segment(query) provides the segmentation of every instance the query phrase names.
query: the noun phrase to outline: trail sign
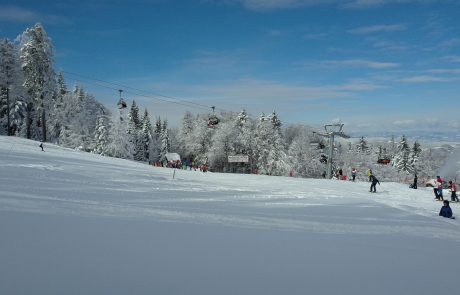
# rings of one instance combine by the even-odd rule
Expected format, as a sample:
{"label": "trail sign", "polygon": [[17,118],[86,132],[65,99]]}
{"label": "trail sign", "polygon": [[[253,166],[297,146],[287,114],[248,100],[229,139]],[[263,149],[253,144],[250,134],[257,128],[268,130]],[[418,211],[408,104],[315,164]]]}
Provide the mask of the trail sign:
{"label": "trail sign", "polygon": [[231,163],[247,163],[249,162],[249,158],[248,155],[236,155],[232,156],[228,156],[228,162]]}

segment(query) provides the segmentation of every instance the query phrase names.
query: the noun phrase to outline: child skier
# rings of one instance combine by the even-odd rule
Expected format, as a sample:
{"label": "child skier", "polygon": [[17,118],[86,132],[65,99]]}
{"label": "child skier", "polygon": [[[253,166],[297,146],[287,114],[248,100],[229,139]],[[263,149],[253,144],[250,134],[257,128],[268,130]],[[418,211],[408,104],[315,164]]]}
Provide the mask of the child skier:
{"label": "child skier", "polygon": [[443,181],[440,176],[437,176],[436,181],[436,191],[437,197],[435,197],[439,200],[444,200],[443,197],[443,190],[442,185]]}
{"label": "child skier", "polygon": [[459,202],[458,196],[456,194],[457,185],[456,184],[454,181],[449,181],[449,187],[451,191],[451,201],[454,201]]}
{"label": "child skier", "polygon": [[443,205],[439,213],[439,217],[440,216],[447,218],[455,219],[455,217],[453,217],[453,213],[452,210],[449,205],[449,201],[445,200],[443,201]]}
{"label": "child skier", "polygon": [[351,172],[352,174],[352,181],[355,181],[356,176],[357,172],[356,168],[353,168]]}

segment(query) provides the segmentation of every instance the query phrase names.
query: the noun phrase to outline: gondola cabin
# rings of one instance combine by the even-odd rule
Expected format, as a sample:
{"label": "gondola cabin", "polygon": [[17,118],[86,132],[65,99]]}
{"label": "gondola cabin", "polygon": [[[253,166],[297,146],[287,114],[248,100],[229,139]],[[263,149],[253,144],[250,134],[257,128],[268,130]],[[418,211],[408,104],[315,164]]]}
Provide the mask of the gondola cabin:
{"label": "gondola cabin", "polygon": [[219,120],[216,116],[212,116],[208,118],[208,125],[207,123],[208,128],[214,128],[217,124],[218,126]]}
{"label": "gondola cabin", "polygon": [[387,158],[382,158],[384,159],[378,159],[377,163],[380,164],[384,165],[388,165],[391,161],[391,160]]}
{"label": "gondola cabin", "polygon": [[117,105],[119,109],[123,109],[127,107],[127,105],[125,101],[121,98],[120,98],[117,104]]}

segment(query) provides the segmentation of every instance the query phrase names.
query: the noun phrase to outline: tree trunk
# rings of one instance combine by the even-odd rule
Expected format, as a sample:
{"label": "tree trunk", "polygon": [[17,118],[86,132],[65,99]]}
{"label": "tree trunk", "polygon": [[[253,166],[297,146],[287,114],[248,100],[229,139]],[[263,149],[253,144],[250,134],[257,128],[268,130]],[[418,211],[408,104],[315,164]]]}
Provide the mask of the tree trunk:
{"label": "tree trunk", "polygon": [[29,103],[31,102],[27,103],[26,112],[26,135],[27,139],[31,139],[31,125],[32,123],[31,114],[33,107],[33,103]]}
{"label": "tree trunk", "polygon": [[6,90],[7,107],[7,135],[10,136],[11,136],[11,129],[10,124],[11,126],[10,119],[10,110],[9,93],[9,87],[7,87]]}
{"label": "tree trunk", "polygon": [[41,113],[42,117],[41,119],[42,123],[42,142],[46,142],[47,140],[46,125],[46,121],[45,110],[46,109],[42,108],[42,115]]}

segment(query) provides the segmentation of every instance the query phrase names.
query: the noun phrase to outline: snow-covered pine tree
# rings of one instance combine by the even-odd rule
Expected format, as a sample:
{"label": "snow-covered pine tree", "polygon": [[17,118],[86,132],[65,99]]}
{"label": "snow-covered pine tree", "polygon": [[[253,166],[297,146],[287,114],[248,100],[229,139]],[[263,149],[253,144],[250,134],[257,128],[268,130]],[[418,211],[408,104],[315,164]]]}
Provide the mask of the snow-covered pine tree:
{"label": "snow-covered pine tree", "polygon": [[221,121],[219,124],[219,128],[215,129],[215,133],[212,138],[212,143],[211,148],[209,152],[209,159],[210,163],[214,170],[212,171],[218,171],[227,172],[229,168],[228,159],[228,155],[234,155],[234,151],[233,146],[236,140],[237,132],[232,121]]}
{"label": "snow-covered pine tree", "polygon": [[274,110],[271,116],[271,123],[273,127],[272,142],[272,148],[270,151],[269,156],[268,167],[270,167],[270,175],[286,175],[290,168],[287,159],[281,128],[282,124]]}
{"label": "snow-covered pine tree", "polygon": [[287,153],[289,165],[291,167],[292,171],[295,176],[306,177],[320,177],[322,172],[324,171],[324,164],[320,162],[320,156],[321,152],[316,147],[312,147],[311,139],[307,130],[302,130],[292,141]]}
{"label": "snow-covered pine tree", "polygon": [[9,39],[0,40],[0,134],[13,135],[12,131],[12,119],[14,107],[16,100],[15,98],[21,93],[20,68],[18,53],[13,43]]}
{"label": "snow-covered pine tree", "polygon": [[411,170],[416,174],[417,174],[417,165],[419,157],[422,151],[420,144],[416,141],[415,141],[410,153],[410,157],[409,164],[411,166]]}
{"label": "snow-covered pine tree", "polygon": [[152,142],[153,134],[152,128],[149,116],[147,109],[145,109],[143,118],[141,124],[142,122],[142,128],[141,135],[143,147],[143,154],[144,160],[150,160],[150,154],[149,156],[150,150],[150,146]]}
{"label": "snow-covered pine tree", "polygon": [[142,126],[141,122],[139,118],[139,109],[134,99],[133,101],[130,110],[128,114],[128,133],[130,137],[130,141],[132,142],[134,147],[134,151],[133,158],[137,161],[145,161],[144,154],[144,144],[142,136]]}
{"label": "snow-covered pine tree", "polygon": [[357,152],[362,154],[369,153],[369,147],[366,140],[365,140],[363,136],[360,140],[356,147],[357,151]]}
{"label": "snow-covered pine tree", "polygon": [[48,126],[48,132],[50,141],[55,141],[59,138],[59,134],[62,125],[65,120],[64,116],[65,112],[64,108],[65,106],[65,96],[68,92],[64,77],[62,72],[59,72],[56,76],[56,80],[55,85],[56,85],[53,96],[53,104],[50,109],[53,110],[49,113]]}
{"label": "snow-covered pine tree", "polygon": [[41,127],[41,140],[46,142],[46,119],[45,106],[52,92],[52,87],[53,71],[52,67],[53,59],[53,51],[51,41],[41,24],[37,24],[32,28],[27,29],[20,37],[20,57],[22,64],[22,71],[24,78],[24,84],[29,98],[27,108],[27,138],[32,138],[32,129],[33,116],[36,116],[37,127]]}
{"label": "snow-covered pine tree", "polygon": [[[166,158],[166,154],[169,153],[170,149],[170,144],[169,140],[168,129],[166,128],[164,129],[163,129],[160,135],[161,143],[160,153],[159,158],[160,162],[163,162],[167,160]],[[167,125],[162,125],[165,126]]]}
{"label": "snow-covered pine tree", "polygon": [[158,116],[155,123],[154,134],[156,139],[159,139],[162,131],[162,123],[161,118],[162,117]]}
{"label": "snow-covered pine tree", "polygon": [[130,110],[128,114],[129,123],[128,126],[128,133],[131,134],[135,134],[136,132],[137,131],[141,129],[141,123],[139,117],[139,108],[138,108],[136,103],[134,99],[133,101]]}
{"label": "snow-covered pine tree", "polygon": [[106,119],[102,116],[98,118],[95,130],[95,148],[94,152],[103,156],[107,155],[108,147],[108,129],[106,121]]}
{"label": "snow-covered pine tree", "polygon": [[262,114],[257,125],[255,133],[255,140],[256,144],[254,149],[257,162],[257,166],[261,172],[264,172],[271,175],[282,175],[286,172],[288,168],[286,160],[286,156],[284,149],[281,132],[281,123],[274,111],[269,117]]}
{"label": "snow-covered pine tree", "polygon": [[398,153],[394,159],[394,165],[397,169],[400,172],[411,173],[413,172],[413,168],[410,163],[410,149],[406,139],[405,135],[402,135],[402,137],[400,141],[397,146],[398,152]]}
{"label": "snow-covered pine tree", "polygon": [[132,159],[133,157],[134,146],[130,139],[128,132],[128,127],[127,118],[123,117],[124,113],[122,113],[122,116],[118,115],[112,116],[112,120],[110,129],[109,134],[109,139],[108,154],[114,157],[128,159]]}
{"label": "snow-covered pine tree", "polygon": [[236,155],[244,155],[248,156],[249,163],[244,165],[242,168],[245,168],[244,172],[249,172],[253,170],[257,166],[255,161],[254,152],[254,123],[249,117],[244,109],[237,115],[234,123],[236,131],[236,138],[233,145],[233,149]]}
{"label": "snow-covered pine tree", "polygon": [[190,146],[191,139],[193,132],[194,122],[195,118],[191,112],[187,111],[182,119],[182,124],[180,129],[178,133],[178,141],[181,148],[178,150],[181,154],[182,157],[187,159],[191,157],[191,144]]}

